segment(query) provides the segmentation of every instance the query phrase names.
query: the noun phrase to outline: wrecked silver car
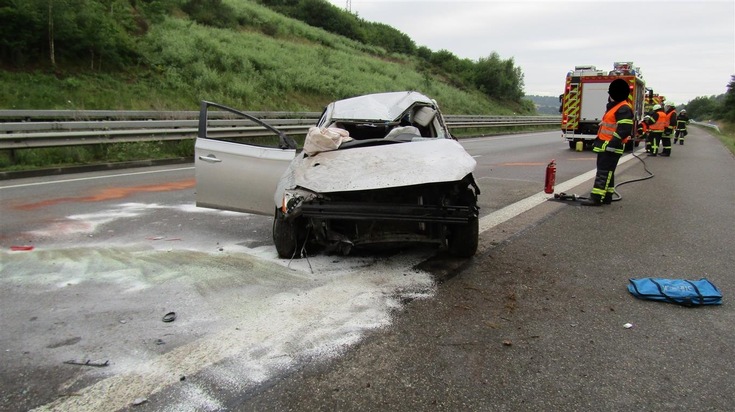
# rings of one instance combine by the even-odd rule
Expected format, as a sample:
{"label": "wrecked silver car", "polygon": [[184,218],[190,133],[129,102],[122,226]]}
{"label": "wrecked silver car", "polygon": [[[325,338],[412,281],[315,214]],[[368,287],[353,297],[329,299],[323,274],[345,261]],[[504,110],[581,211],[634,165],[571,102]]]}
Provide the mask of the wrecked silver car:
{"label": "wrecked silver car", "polygon": [[[452,255],[466,257],[474,255],[478,244],[478,188],[472,174],[477,163],[450,134],[435,101],[417,92],[407,91],[364,95],[330,103],[307,135],[302,150],[285,133],[243,112],[210,102],[202,102],[198,136],[195,148],[197,188],[197,206],[273,215],[273,239],[279,258],[300,257],[319,249],[347,254],[354,248],[389,244],[432,243],[444,248]],[[272,132],[277,139],[271,144],[255,143],[235,132],[212,134],[207,112],[211,106],[249,119]]]}

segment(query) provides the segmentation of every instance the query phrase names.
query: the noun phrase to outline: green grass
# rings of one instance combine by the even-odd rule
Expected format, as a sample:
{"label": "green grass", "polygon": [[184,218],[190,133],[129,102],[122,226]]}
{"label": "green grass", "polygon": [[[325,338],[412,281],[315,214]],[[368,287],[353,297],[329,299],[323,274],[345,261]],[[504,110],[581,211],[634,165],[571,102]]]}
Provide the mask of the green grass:
{"label": "green grass", "polygon": [[735,156],[735,124],[731,123],[723,122],[719,126],[720,133],[714,133],[731,152]]}
{"label": "green grass", "polygon": [[160,77],[148,75],[142,72],[134,74],[126,73],[111,74],[107,73],[68,73],[61,75],[50,74],[43,71],[31,72],[20,72],[0,71],[0,101],[3,109],[48,110],[91,110],[95,109],[114,110],[197,110],[198,106],[191,98],[174,90],[160,87]]}

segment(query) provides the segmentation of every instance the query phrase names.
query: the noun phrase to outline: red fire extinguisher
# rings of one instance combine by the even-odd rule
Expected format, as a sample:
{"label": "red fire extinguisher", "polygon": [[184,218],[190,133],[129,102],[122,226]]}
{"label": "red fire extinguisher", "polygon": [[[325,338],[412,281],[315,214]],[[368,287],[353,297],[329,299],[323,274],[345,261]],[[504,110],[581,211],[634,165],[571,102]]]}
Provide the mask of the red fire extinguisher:
{"label": "red fire extinguisher", "polygon": [[556,168],[555,159],[551,159],[553,160],[547,165],[545,177],[545,190],[544,188],[545,193],[550,194],[554,192],[555,179],[556,175]]}

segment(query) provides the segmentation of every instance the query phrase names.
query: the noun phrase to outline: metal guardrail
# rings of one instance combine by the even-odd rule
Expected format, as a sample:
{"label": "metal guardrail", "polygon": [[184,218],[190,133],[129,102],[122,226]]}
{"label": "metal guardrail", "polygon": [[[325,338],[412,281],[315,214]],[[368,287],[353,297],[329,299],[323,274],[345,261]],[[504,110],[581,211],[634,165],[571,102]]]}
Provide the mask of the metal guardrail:
{"label": "metal guardrail", "polygon": [[[96,110],[85,111],[67,110],[0,110],[0,149],[18,149],[130,142],[196,139],[198,128],[199,111],[118,111]],[[561,122],[559,116],[494,116],[448,115],[445,119],[450,129],[486,128],[499,127],[545,125],[557,125]],[[310,127],[314,125],[322,113],[316,112],[247,112],[290,135],[305,135]],[[232,118],[230,113],[213,111],[209,116],[210,133],[236,134],[243,137],[255,137],[271,134],[263,128],[248,120]]]}
{"label": "metal guardrail", "polygon": [[708,123],[693,121],[691,121],[692,124],[706,127],[715,129],[719,134],[720,132],[719,128],[716,124]]}

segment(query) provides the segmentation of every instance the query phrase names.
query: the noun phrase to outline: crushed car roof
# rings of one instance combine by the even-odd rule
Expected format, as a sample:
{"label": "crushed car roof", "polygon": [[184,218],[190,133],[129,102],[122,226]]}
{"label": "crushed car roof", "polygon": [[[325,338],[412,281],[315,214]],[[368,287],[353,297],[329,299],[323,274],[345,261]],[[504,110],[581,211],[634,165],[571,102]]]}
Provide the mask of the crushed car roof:
{"label": "crushed car roof", "polygon": [[334,120],[368,120],[391,121],[398,119],[405,111],[415,104],[430,105],[435,107],[436,103],[430,98],[416,91],[403,91],[401,92],[392,92],[372,94],[354,97],[334,102],[330,104],[332,110],[331,117]]}

